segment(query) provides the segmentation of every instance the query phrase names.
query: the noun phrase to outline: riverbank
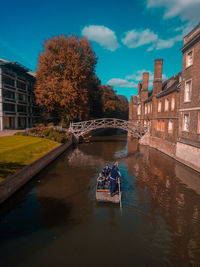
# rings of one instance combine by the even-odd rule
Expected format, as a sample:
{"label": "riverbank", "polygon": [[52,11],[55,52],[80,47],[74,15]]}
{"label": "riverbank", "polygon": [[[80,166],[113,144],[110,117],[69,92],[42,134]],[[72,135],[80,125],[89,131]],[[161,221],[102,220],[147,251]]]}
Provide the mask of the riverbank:
{"label": "riverbank", "polygon": [[[47,151],[41,154],[39,158],[28,165],[22,168],[22,163],[20,166],[20,170],[15,173],[11,176],[10,176],[6,179],[3,180],[5,181],[0,182],[0,204],[2,203],[15,193],[18,190],[29,181],[37,174],[60,155],[70,147],[72,143],[71,138],[69,141],[63,144],[57,144],[59,143],[54,144],[54,148],[53,150],[53,146],[50,151],[47,154]],[[48,140],[43,139],[46,141],[55,143],[55,142]],[[32,154],[29,150],[28,155]],[[2,155],[0,155],[1,157],[0,159],[3,160]],[[32,138],[37,140],[39,138]],[[5,162],[1,165],[4,166]],[[27,149],[28,146],[24,147]],[[34,157],[33,155],[32,159],[32,161]],[[35,145],[36,148],[36,142],[34,145]],[[28,137],[26,138],[30,138],[32,137]],[[17,167],[19,167],[18,164]],[[39,155],[38,153],[37,156]]]}
{"label": "riverbank", "polygon": [[53,149],[59,146],[60,144],[56,142],[42,138],[29,137],[25,136],[7,136],[0,138],[0,182],[1,182],[18,171],[24,167],[28,165]]}

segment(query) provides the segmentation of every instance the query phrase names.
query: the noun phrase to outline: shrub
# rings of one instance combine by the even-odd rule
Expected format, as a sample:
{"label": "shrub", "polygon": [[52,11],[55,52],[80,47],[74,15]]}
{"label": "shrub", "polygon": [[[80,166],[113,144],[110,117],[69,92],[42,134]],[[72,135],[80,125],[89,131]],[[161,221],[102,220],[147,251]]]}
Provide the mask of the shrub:
{"label": "shrub", "polygon": [[19,131],[21,132],[17,132],[13,135],[17,135],[26,136],[29,134],[23,131]]}
{"label": "shrub", "polygon": [[36,126],[38,127],[44,127],[45,126],[44,123],[41,123]]}
{"label": "shrub", "polygon": [[49,127],[55,126],[54,125],[54,123],[51,122],[46,125]]}

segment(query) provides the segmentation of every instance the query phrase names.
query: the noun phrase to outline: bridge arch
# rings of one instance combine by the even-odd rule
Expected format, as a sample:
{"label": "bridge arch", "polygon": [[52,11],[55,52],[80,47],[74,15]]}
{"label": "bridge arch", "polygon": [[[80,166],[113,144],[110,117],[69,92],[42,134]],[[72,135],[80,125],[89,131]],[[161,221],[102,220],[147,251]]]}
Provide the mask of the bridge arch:
{"label": "bridge arch", "polygon": [[80,136],[83,136],[87,134],[93,130],[104,128],[113,128],[120,129],[124,130],[137,137],[140,137],[141,135],[141,128],[139,123],[138,122],[133,124],[133,123],[127,120],[118,119],[114,118],[103,118],[99,119],[84,121],[74,123],[72,122],[70,123],[69,132],[74,135],[78,140]]}

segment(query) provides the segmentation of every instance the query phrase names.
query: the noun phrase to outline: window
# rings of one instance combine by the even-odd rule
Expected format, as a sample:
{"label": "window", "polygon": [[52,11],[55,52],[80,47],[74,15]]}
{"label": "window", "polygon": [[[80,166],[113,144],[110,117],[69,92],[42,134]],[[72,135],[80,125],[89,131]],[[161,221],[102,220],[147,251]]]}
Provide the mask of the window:
{"label": "window", "polygon": [[148,113],[150,113],[150,104],[148,104]]}
{"label": "window", "polygon": [[2,78],[2,83],[9,86],[14,87],[15,86],[15,82],[14,78],[10,78],[9,76],[3,75]]}
{"label": "window", "polygon": [[9,112],[15,112],[15,105],[13,104],[3,103],[3,110]]}
{"label": "window", "polygon": [[171,104],[171,110],[173,111],[175,108],[175,99],[176,98],[172,97]]}
{"label": "window", "polygon": [[147,104],[145,104],[145,114],[147,114]]}
{"label": "window", "polygon": [[26,113],[27,112],[26,107],[27,106],[19,105],[17,107],[17,111],[19,112]]}
{"label": "window", "polygon": [[26,84],[24,82],[17,80],[17,88],[24,90],[26,90]]}
{"label": "window", "polygon": [[185,102],[189,102],[191,99],[191,80],[189,81],[187,81],[185,85]]}
{"label": "window", "polygon": [[183,130],[185,131],[189,131],[189,114],[184,114],[183,121]]}
{"label": "window", "polygon": [[7,90],[3,90],[3,96],[4,98],[13,99],[14,101],[15,97],[15,93]]}
{"label": "window", "polygon": [[140,104],[138,105],[137,114],[140,115],[141,115],[141,105]]}
{"label": "window", "polygon": [[197,124],[198,123],[197,127],[197,131],[200,135],[200,112],[198,112],[198,120]]}
{"label": "window", "polygon": [[173,120],[169,120],[168,127],[168,132],[171,133],[173,132]]}
{"label": "window", "polygon": [[159,101],[158,106],[158,112],[161,112],[161,109],[162,103],[163,102]]}
{"label": "window", "polygon": [[187,55],[186,63],[186,67],[188,67],[192,65],[193,63],[193,53],[191,50]]}
{"label": "window", "polygon": [[157,122],[157,131],[160,131],[161,129],[161,123],[159,119]]}
{"label": "window", "polygon": [[168,111],[169,107],[169,100],[167,99],[165,99],[165,111]]}
{"label": "window", "polygon": [[165,121],[163,119],[161,122],[161,131],[164,132],[165,128]]}

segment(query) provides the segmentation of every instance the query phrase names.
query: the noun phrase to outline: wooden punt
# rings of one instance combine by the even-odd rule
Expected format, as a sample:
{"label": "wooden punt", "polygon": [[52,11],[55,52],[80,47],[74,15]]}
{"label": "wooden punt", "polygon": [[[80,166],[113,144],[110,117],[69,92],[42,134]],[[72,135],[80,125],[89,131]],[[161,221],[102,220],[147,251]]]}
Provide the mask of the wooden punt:
{"label": "wooden punt", "polygon": [[106,184],[104,189],[102,188],[98,188],[98,183],[97,181],[96,190],[96,200],[99,202],[108,202],[113,203],[120,204],[122,196],[122,190],[121,183],[122,181],[120,172],[119,171],[120,177],[120,188],[118,185],[118,189],[121,189],[117,191],[116,192],[112,197],[110,193],[109,186],[107,185]]}
{"label": "wooden punt", "polygon": [[109,190],[100,190],[102,191],[96,190],[96,200],[99,202],[107,202],[119,204],[122,196],[122,192],[120,192],[120,195],[117,191],[116,194],[113,196],[111,196]]}

